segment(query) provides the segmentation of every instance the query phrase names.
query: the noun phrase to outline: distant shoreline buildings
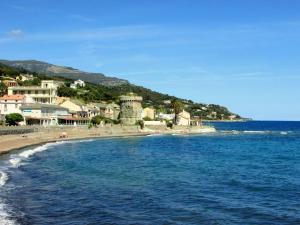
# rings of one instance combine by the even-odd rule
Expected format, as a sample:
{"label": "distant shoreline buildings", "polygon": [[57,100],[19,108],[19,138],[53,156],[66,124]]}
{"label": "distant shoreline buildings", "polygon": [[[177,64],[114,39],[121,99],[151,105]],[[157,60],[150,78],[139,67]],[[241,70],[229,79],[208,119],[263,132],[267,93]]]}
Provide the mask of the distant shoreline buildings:
{"label": "distant shoreline buildings", "polygon": [[[40,125],[44,126],[59,125],[88,125],[94,117],[106,118],[124,125],[136,125],[142,123],[149,126],[164,126],[172,124],[179,126],[196,126],[201,125],[201,120],[196,117],[192,119],[190,113],[183,109],[175,117],[174,113],[167,114],[155,109],[154,107],[148,104],[143,108],[143,98],[133,93],[119,96],[119,104],[112,102],[92,102],[86,103],[75,98],[63,97],[58,97],[58,89],[66,85],[64,82],[52,80],[41,80],[40,86],[35,85],[29,86],[18,86],[16,79],[8,79],[12,85],[7,87],[7,94],[0,98],[0,115],[2,119],[7,115],[13,113],[18,113],[23,116],[25,125]],[[74,89],[83,88],[87,85],[81,80],[77,80],[70,84],[70,88]],[[27,75],[21,74],[16,78],[23,82],[34,79],[33,75]],[[169,100],[164,100],[164,103],[170,106],[172,102]],[[235,117],[231,117],[233,120]]]}

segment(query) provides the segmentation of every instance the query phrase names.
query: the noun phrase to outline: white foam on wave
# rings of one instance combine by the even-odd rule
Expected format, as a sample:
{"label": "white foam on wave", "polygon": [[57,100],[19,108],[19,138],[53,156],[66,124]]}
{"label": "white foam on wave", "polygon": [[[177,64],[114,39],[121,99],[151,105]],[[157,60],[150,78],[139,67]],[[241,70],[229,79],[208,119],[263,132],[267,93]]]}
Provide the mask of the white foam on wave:
{"label": "white foam on wave", "polygon": [[256,134],[263,134],[270,133],[270,131],[262,131],[258,130],[254,131],[256,130],[253,131],[247,130],[242,132],[247,133],[253,134],[251,133]]}
{"label": "white foam on wave", "polygon": [[3,203],[0,202],[0,224],[3,225],[15,225],[16,223],[11,219],[10,218],[9,214],[7,212],[7,206]]}
{"label": "white foam on wave", "polygon": [[94,140],[95,139],[89,139],[85,140],[79,140],[65,141],[61,141],[52,143],[48,143],[34,148],[32,149],[25,150],[22,152],[18,154],[12,155],[10,161],[9,159],[10,164],[14,167],[19,167],[23,161],[27,159],[33,155],[37,153],[42,152],[48,149],[49,149],[49,147],[63,144],[67,143],[90,142]]}
{"label": "white foam on wave", "polygon": [[5,185],[8,179],[8,177],[7,173],[0,171],[0,187]]}
{"label": "white foam on wave", "polygon": [[163,134],[148,134],[147,136],[149,137],[156,136],[163,136]]}
{"label": "white foam on wave", "polygon": [[[32,149],[25,150],[18,154],[11,155],[11,157],[9,161],[12,167],[16,168],[20,166],[22,162],[38,152],[42,152],[48,149],[52,146],[60,145],[66,143],[87,142],[93,141],[93,139],[89,139],[87,140],[63,141],[51,143],[49,143],[36,147]],[[7,205],[6,205],[0,201],[0,225],[15,225],[16,223],[12,220],[10,218],[8,211],[9,211]],[[0,188],[6,184],[8,180],[8,174],[2,171],[0,171]]]}
{"label": "white foam on wave", "polygon": [[[0,201],[0,224],[3,225],[13,225],[16,223],[12,220],[11,220],[8,212],[7,207],[5,204]],[[0,188],[5,185],[8,179],[8,176],[6,172],[0,171]]]}
{"label": "white foam on wave", "polygon": [[12,155],[10,160],[9,161],[13,167],[19,167],[21,164],[23,160],[27,159],[31,156],[39,152],[41,152],[47,150],[50,146],[59,145],[57,144],[62,144],[65,142],[57,142],[53,143],[48,143],[41,146],[36,147],[32,149],[26,150],[16,155]]}

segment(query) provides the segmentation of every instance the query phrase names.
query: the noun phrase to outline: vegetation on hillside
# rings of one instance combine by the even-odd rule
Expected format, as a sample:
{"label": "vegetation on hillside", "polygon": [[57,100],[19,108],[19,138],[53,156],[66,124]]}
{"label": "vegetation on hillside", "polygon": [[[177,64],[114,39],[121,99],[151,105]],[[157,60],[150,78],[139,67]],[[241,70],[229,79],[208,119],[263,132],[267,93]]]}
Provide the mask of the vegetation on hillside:
{"label": "vegetation on hillside", "polygon": [[[66,82],[64,83],[66,84],[58,89],[58,95],[68,97],[75,98],[85,103],[102,101],[111,102],[113,101],[117,103],[119,102],[119,96],[131,92],[135,93],[143,97],[143,107],[152,106],[159,112],[164,113],[174,113],[174,107],[179,110],[185,109],[186,111],[190,112],[192,117],[198,117],[199,119],[210,120],[214,120],[229,119],[231,115],[236,115],[236,119],[240,119],[241,117],[231,112],[225,107],[214,104],[210,104],[196,103],[190,100],[183,99],[153,91],[143,87],[127,83],[114,86],[107,86],[86,82],[86,86],[75,89],[70,88],[70,85],[74,80],[61,77],[49,77],[44,74],[40,74],[22,69],[10,67],[0,63],[0,79],[3,79],[4,76],[15,77],[22,73],[29,73],[34,75],[35,79],[31,80],[32,81],[19,82],[19,85],[23,86],[32,85],[40,85],[40,81],[43,79],[52,79]],[[5,88],[7,87],[0,86],[0,94]]]}

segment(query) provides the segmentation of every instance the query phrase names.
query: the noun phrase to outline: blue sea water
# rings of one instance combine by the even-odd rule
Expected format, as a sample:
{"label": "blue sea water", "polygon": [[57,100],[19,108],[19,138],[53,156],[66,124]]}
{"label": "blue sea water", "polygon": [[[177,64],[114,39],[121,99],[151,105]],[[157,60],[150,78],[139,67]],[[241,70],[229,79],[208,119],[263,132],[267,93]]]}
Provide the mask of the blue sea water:
{"label": "blue sea water", "polygon": [[23,150],[1,157],[0,174],[0,224],[161,224],[300,224],[300,122],[262,122],[253,121],[242,123],[212,123],[218,129],[218,133],[188,136],[159,136],[101,139],[53,143]]}

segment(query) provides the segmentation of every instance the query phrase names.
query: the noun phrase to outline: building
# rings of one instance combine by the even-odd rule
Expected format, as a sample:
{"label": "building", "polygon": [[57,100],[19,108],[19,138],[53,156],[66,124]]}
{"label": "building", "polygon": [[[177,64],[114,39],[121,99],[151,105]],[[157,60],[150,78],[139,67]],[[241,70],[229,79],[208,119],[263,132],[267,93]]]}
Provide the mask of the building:
{"label": "building", "polygon": [[79,79],[80,80],[73,81],[75,82],[71,84],[70,87],[74,89],[76,89],[78,87],[85,87],[86,86],[85,82]]}
{"label": "building", "polygon": [[24,95],[5,95],[2,97],[0,97],[0,114],[2,115],[6,115],[12,113],[21,113],[20,107],[24,104],[26,103],[26,96]]}
{"label": "building", "polygon": [[9,87],[8,90],[8,95],[14,95],[19,94],[28,96],[32,98],[36,103],[49,104],[56,104],[57,92],[58,87],[64,84],[65,83],[57,81],[51,80],[44,80],[42,81],[41,82],[41,86],[25,86]]}
{"label": "building", "polygon": [[35,77],[31,74],[20,74],[20,75],[16,77],[16,80],[22,81],[22,82],[30,80],[33,80],[34,78]]}
{"label": "building", "polygon": [[159,119],[164,120],[174,120],[175,116],[175,114],[169,114],[159,113],[158,116]]}
{"label": "building", "polygon": [[155,109],[152,107],[147,107],[143,109],[142,119],[143,118],[147,118],[151,120],[154,120],[155,118]]}
{"label": "building", "polygon": [[103,116],[101,117],[109,118],[115,120],[117,120],[119,118],[120,110],[120,106],[114,103],[108,103],[110,104],[102,103],[92,103],[93,106],[99,110],[99,115]]}
{"label": "building", "polygon": [[175,121],[176,126],[177,125],[184,126],[189,126],[191,124],[191,120],[190,113],[184,110],[182,112],[177,115],[177,121]]}
{"label": "building", "polygon": [[20,107],[21,112],[24,118],[26,126],[27,125],[42,125],[46,126],[51,125],[59,125],[58,120],[61,116],[61,118],[69,117],[69,114],[68,109],[62,107],[57,105],[49,104],[31,103],[33,104],[25,104]]}
{"label": "building", "polygon": [[68,109],[70,114],[71,114],[73,118],[87,118],[89,117],[88,113],[89,111],[88,107],[84,105],[84,104],[79,101],[71,99],[66,99],[66,100],[59,104],[59,106],[63,107]]}
{"label": "building", "polygon": [[120,96],[120,105],[121,103],[120,112],[120,119],[122,124],[129,125],[135,125],[137,121],[142,120],[142,111],[143,113],[142,104],[141,106],[142,100],[143,100],[141,96],[138,96],[132,93],[129,94]]}
{"label": "building", "polygon": [[233,120],[237,119],[237,115],[231,115],[227,118],[229,118],[229,120]]}
{"label": "building", "polygon": [[14,87],[18,86],[18,85],[17,81],[12,78],[8,79],[2,80],[3,84],[7,87]]}

